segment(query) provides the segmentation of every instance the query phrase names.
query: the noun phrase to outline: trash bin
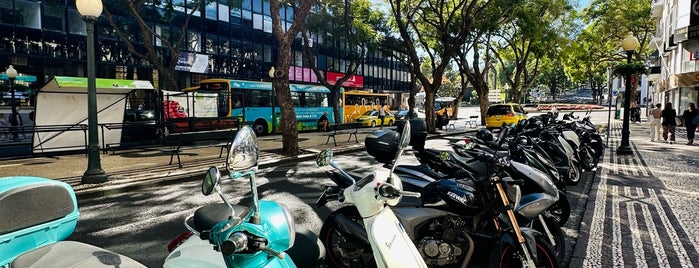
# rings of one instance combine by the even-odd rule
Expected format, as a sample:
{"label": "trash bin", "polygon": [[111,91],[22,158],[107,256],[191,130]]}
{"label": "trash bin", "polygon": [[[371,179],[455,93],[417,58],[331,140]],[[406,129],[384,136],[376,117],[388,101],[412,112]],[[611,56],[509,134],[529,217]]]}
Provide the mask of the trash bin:
{"label": "trash bin", "polygon": [[620,115],[621,111],[620,109],[616,109],[615,113],[615,117],[613,118],[617,119],[620,119]]}

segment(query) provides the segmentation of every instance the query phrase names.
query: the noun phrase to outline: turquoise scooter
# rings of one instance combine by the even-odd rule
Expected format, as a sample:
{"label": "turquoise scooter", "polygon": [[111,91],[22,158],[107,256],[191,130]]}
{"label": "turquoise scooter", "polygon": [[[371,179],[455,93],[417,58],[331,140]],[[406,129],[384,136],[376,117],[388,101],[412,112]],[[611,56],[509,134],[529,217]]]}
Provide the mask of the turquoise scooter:
{"label": "turquoise scooter", "polygon": [[203,178],[201,190],[207,196],[215,192],[220,196],[223,202],[204,206],[185,219],[185,227],[189,230],[170,242],[168,248],[171,252],[164,263],[164,268],[186,267],[315,267],[320,265],[325,255],[324,247],[316,235],[309,231],[295,228],[293,218],[289,211],[282,205],[273,201],[258,199],[255,177],[258,164],[258,151],[255,134],[250,127],[243,127],[237,134],[229,149],[226,165],[229,174],[226,178],[234,180],[241,178],[249,178],[253,205],[249,207],[231,204],[221,191],[221,180],[224,178],[217,167],[210,168]]}

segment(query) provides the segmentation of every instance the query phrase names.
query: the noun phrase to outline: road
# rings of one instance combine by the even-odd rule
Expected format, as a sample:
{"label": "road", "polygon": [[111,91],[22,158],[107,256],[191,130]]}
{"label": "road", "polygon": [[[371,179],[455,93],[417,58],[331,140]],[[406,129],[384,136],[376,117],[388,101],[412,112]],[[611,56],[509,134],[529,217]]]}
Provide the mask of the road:
{"label": "road", "polygon": [[[81,215],[75,232],[69,239],[93,244],[128,256],[150,267],[160,267],[167,254],[166,245],[174,237],[186,230],[182,223],[185,217],[202,205],[221,201],[217,196],[203,196],[200,191],[200,180],[193,177],[190,181],[167,185],[155,185],[125,192],[109,192],[102,196],[81,196],[78,201]],[[292,213],[297,224],[305,227],[317,234],[320,230],[323,220],[330,212],[339,207],[338,203],[331,203],[326,207],[317,210],[313,204],[326,185],[332,184],[323,172],[331,167],[317,168],[313,161],[308,161],[259,170],[257,180],[260,197],[280,202],[287,206]],[[579,185],[569,188],[569,199],[574,210],[570,221],[564,228],[570,239],[569,252],[573,249],[581,216],[585,205],[578,203],[579,198],[587,196],[591,180],[588,174]],[[382,166],[364,152],[359,152],[336,157],[336,162],[346,170],[364,174]],[[247,181],[228,181],[223,183],[223,191],[235,202],[249,203],[249,187]],[[595,112],[591,116],[596,125],[606,121],[607,113]],[[407,164],[417,163],[416,159],[408,152],[400,163]],[[431,140],[426,147],[433,148],[441,145],[445,141]]]}

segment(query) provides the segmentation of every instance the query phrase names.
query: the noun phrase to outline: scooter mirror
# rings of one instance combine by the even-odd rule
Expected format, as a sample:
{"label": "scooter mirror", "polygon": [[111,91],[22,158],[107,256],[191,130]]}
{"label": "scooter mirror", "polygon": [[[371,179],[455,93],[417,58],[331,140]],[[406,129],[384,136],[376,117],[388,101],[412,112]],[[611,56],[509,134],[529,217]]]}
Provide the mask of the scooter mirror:
{"label": "scooter mirror", "polygon": [[333,153],[331,149],[324,149],[317,155],[316,160],[316,164],[318,167],[322,167],[328,165],[332,159]]}
{"label": "scooter mirror", "polygon": [[406,121],[406,122],[403,127],[403,129],[401,133],[400,142],[399,146],[401,149],[405,149],[410,143],[411,130],[409,121]]}
{"label": "scooter mirror", "polygon": [[201,188],[203,195],[207,196],[211,194],[215,188],[220,182],[221,176],[221,174],[218,168],[214,166],[214,167],[209,168],[209,169],[205,175],[203,180],[202,183]]}
{"label": "scooter mirror", "polygon": [[256,137],[253,131],[250,127],[245,126],[240,129],[230,146],[228,152],[226,167],[230,174],[231,178],[238,178],[244,175],[249,171],[256,171],[258,164],[258,150],[256,141]]}

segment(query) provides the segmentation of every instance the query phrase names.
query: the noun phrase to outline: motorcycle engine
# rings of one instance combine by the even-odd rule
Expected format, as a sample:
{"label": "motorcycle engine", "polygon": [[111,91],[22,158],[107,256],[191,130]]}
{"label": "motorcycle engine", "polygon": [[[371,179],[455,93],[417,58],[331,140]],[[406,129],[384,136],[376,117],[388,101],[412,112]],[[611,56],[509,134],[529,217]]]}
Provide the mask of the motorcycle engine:
{"label": "motorcycle engine", "polygon": [[450,265],[458,263],[463,258],[462,254],[471,246],[468,241],[464,236],[467,235],[464,230],[468,229],[465,221],[458,217],[451,216],[435,219],[421,232],[424,236],[418,241],[418,248],[424,260],[428,266],[435,267]]}

